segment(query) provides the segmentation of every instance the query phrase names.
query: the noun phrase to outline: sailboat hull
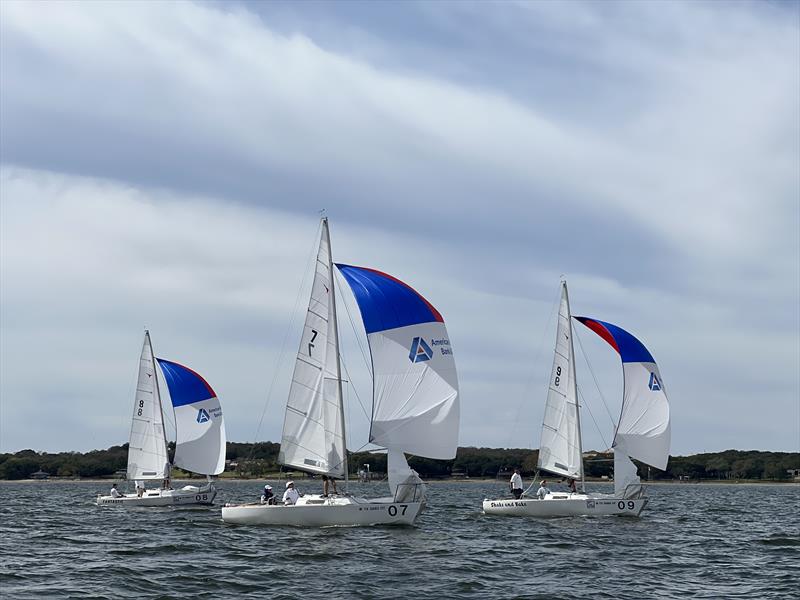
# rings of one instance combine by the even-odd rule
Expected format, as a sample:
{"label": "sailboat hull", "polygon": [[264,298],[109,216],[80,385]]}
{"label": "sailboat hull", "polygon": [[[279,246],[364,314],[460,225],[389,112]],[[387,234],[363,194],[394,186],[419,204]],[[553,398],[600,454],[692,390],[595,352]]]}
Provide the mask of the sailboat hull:
{"label": "sailboat hull", "polygon": [[108,505],[130,507],[140,507],[188,505],[208,505],[212,504],[217,492],[214,486],[210,484],[202,487],[188,486],[175,490],[162,490],[156,489],[146,490],[141,497],[136,494],[128,494],[118,497],[98,495],[96,503],[99,507]]}
{"label": "sailboat hull", "polygon": [[611,496],[606,496],[579,494],[549,494],[543,499],[501,499],[491,500],[487,499],[483,501],[483,510],[486,515],[537,517],[541,518],[573,516],[639,516],[648,502],[648,498],[644,497],[623,499]]}
{"label": "sailboat hull", "polygon": [[367,499],[348,496],[334,496],[326,498],[315,495],[308,495],[301,498],[297,505],[270,505],[260,504],[226,505],[222,507],[222,518],[225,523],[236,524],[314,527],[345,526],[394,525],[412,525],[425,505],[420,502],[394,502],[392,498],[380,499]]}

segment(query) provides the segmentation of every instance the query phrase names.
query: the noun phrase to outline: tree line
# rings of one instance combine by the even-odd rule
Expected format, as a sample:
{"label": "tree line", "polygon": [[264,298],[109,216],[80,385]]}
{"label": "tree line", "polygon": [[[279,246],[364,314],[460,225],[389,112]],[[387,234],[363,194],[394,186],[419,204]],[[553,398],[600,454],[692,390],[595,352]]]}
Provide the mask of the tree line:
{"label": "tree line", "polygon": [[[792,479],[787,470],[800,469],[800,453],[727,450],[722,452],[670,457],[667,470],[661,471],[639,464],[639,474],[643,479],[662,480],[686,479],[691,480],[734,480],[753,479],[783,481]],[[30,478],[36,472],[43,471],[51,476],[92,478],[103,477],[121,477],[127,465],[127,444],[84,453],[74,452],[46,453],[28,449],[15,453],[0,454],[0,479],[10,480]],[[535,474],[538,457],[538,450],[462,447],[454,460],[435,460],[416,457],[409,457],[409,464],[424,478],[469,477],[478,478],[507,476],[514,467],[520,467],[524,476]],[[228,442],[226,450],[226,476],[263,478],[281,470],[278,460],[279,444],[271,442],[257,443]],[[348,454],[349,470],[352,475],[368,469],[373,476],[381,477],[386,471],[386,455],[366,452]],[[613,455],[609,453],[585,453],[584,458],[585,474],[589,478],[613,477]],[[169,444],[170,458],[174,452],[174,444]]]}

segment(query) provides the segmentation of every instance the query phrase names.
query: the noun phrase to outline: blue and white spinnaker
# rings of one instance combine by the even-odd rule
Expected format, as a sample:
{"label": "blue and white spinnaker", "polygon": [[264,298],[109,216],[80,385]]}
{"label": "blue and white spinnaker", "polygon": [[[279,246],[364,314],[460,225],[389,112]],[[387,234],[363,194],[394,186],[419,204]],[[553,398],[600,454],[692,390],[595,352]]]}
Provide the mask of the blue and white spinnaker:
{"label": "blue and white spinnaker", "polygon": [[221,405],[214,391],[204,378],[189,368],[174,362],[159,358],[157,359],[169,389],[170,396],[174,410],[177,437],[175,455],[173,463],[184,470],[207,475],[216,475],[224,471],[225,459],[226,434]]}

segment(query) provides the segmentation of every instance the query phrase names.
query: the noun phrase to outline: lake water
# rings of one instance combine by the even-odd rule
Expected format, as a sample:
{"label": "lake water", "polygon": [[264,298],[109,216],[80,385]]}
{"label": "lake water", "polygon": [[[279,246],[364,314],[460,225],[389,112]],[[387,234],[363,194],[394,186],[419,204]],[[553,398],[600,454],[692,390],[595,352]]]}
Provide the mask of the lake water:
{"label": "lake water", "polygon": [[[800,598],[800,487],[791,485],[654,485],[649,488],[651,502],[639,518],[564,518],[544,520],[484,516],[480,509],[482,498],[503,495],[506,485],[493,482],[435,483],[429,486],[429,508],[412,528],[379,527],[308,529],[225,525],[221,520],[219,502],[255,500],[264,482],[220,482],[216,507],[123,509],[93,505],[96,492],[107,493],[110,484],[84,482],[0,483],[0,595],[4,598],[253,598],[268,600],[319,598],[540,598],[544,599],[655,598]],[[385,484],[352,484],[353,494],[385,495]],[[301,491],[319,492],[320,482],[299,482]],[[595,485],[595,491],[610,491],[607,487]]]}

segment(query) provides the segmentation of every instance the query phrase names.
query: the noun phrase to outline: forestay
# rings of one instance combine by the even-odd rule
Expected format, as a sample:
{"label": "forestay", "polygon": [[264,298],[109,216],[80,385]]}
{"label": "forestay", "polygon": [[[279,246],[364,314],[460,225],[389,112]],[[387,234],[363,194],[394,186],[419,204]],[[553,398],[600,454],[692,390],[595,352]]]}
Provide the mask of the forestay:
{"label": "forestay", "polygon": [[345,471],[345,443],[342,416],[342,400],[340,391],[335,319],[328,224],[324,218],[310,299],[287,402],[279,459],[280,464],[320,474],[342,477]]}
{"label": "forestay", "polygon": [[149,332],[145,332],[145,337],[141,354],[129,444],[127,475],[129,480],[163,479],[168,476],[169,466],[161,403],[155,369],[155,365]]}
{"label": "forestay", "polygon": [[434,459],[451,459],[455,457],[458,443],[459,419],[458,380],[450,340],[441,314],[424,298],[409,286],[388,274],[367,268],[336,264],[350,286],[358,303],[369,344],[373,366],[373,408],[370,441],[376,445]]}
{"label": "forestay", "polygon": [[175,415],[176,433],[176,446],[174,464],[182,469],[200,474],[216,475],[224,472],[226,437],[223,415],[220,403],[214,391],[204,378],[189,368],[174,362],[159,358],[158,361],[167,384]]}
{"label": "forestay", "polygon": [[623,329],[605,322],[583,317],[575,318],[591,329],[610,344],[620,355],[623,364],[624,390],[622,410],[614,441],[612,446],[628,456],[660,469],[665,469],[669,458],[670,438],[670,413],[668,401],[658,368],[653,357],[640,341]]}
{"label": "forestay", "polygon": [[583,473],[574,355],[568,294],[566,283],[562,283],[554,358],[542,426],[538,464],[539,469],[555,474],[575,479],[582,479]]}

